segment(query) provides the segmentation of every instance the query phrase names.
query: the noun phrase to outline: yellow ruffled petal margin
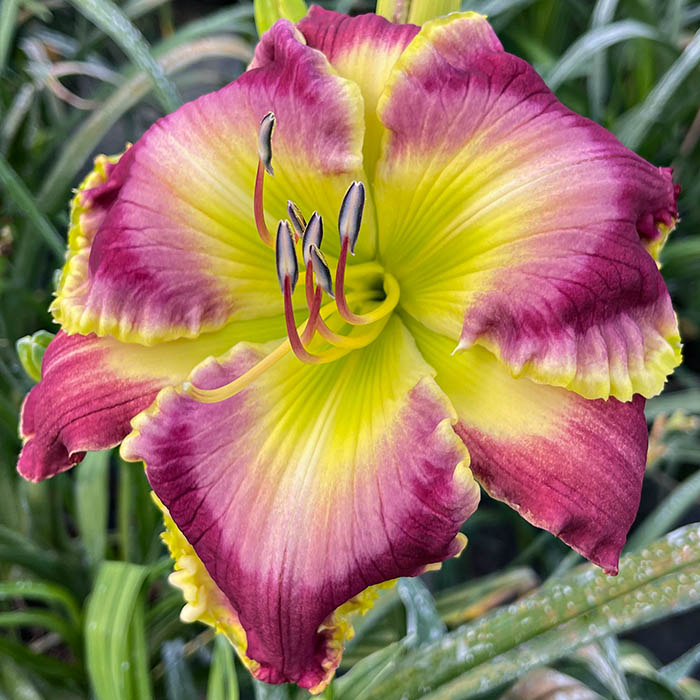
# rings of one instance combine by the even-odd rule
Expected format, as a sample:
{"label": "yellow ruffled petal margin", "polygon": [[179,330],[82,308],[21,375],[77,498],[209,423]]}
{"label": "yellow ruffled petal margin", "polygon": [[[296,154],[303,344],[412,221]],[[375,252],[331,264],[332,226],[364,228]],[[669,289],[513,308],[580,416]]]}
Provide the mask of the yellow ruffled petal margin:
{"label": "yellow ruffled petal margin", "polygon": [[[57,323],[63,325],[70,319],[70,306],[66,306],[70,299],[76,295],[87,282],[90,250],[96,233],[108,210],[94,207],[83,202],[82,192],[104,185],[108,178],[109,166],[117,163],[124,153],[113,156],[99,155],[93,161],[94,168],[84,179],[75,191],[70,207],[70,224],[68,232],[68,245],[65,262],[55,294],[55,298],[48,309]],[[124,152],[132,145],[128,143]]]}
{"label": "yellow ruffled petal margin", "polygon": [[[167,509],[153,492],[152,498],[163,514],[165,529],[161,537],[174,561],[174,571],[167,580],[182,591],[185,604],[180,613],[181,620],[186,623],[201,622],[214,628],[218,634],[224,634],[234,648],[242,662],[255,678],[260,664],[246,656],[247,644],[246,633],[233,609],[223,593],[212,579],[191,545],[173,521]],[[313,694],[320,693],[332,679],[340,656],[346,643],[354,637],[353,616],[357,614],[364,616],[373,606],[379,595],[379,590],[394,587],[396,579],[371,586],[349,600],[333,612],[319,628],[319,632],[328,630],[332,633],[327,648],[329,653],[324,663],[328,670],[327,676],[315,687],[309,690]]]}

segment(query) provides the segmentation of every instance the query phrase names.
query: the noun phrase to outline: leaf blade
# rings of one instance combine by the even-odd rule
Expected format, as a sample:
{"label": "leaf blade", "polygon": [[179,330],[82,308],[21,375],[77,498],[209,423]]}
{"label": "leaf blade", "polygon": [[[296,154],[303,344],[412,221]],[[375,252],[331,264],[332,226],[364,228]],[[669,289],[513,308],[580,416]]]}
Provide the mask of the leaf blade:
{"label": "leaf blade", "polygon": [[466,698],[493,689],[523,673],[527,668],[554,660],[586,643],[700,604],[700,524],[694,524],[675,531],[646,550],[622,557],[619,576],[613,579],[591,565],[579,567],[559,579],[551,579],[543,587],[512,605],[498,610],[445,636],[440,640],[408,655],[397,664],[391,679],[378,684],[366,696],[366,700],[397,700],[402,697],[413,699],[432,691],[430,700]]}

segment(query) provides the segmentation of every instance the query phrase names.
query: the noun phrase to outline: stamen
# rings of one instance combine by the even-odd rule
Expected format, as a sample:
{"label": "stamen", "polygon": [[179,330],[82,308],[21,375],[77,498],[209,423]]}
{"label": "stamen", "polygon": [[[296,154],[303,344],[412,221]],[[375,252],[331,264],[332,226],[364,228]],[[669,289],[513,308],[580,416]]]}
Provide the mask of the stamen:
{"label": "stamen", "polygon": [[[306,350],[297,330],[293,306],[292,295],[298,279],[298,266],[294,244],[289,224],[285,221],[280,221],[277,232],[276,249],[277,274],[284,298],[284,304],[285,320],[291,349],[300,360],[307,363],[329,362],[333,352],[322,355],[313,355]],[[315,298],[310,305],[309,327],[318,313]],[[307,273],[311,271],[307,269],[306,281],[307,301],[309,294],[309,277],[313,286],[313,276]],[[320,298],[317,305],[320,306]],[[309,335],[313,334],[313,329]]]}
{"label": "stamen", "polygon": [[275,250],[276,254],[276,267],[278,279],[283,294],[286,288],[286,283],[289,282],[290,290],[290,295],[294,290],[297,283],[299,274],[298,265],[294,243],[289,225],[286,221],[280,221],[278,225]]}
{"label": "stamen", "polygon": [[322,218],[315,210],[311,217],[305,231],[302,242],[302,250],[304,262],[308,269],[310,261],[310,256],[309,249],[311,245],[315,245],[319,250],[323,236],[323,223]]}
{"label": "stamen", "polygon": [[330,270],[325,258],[317,246],[312,243],[309,247],[309,255],[315,276],[320,286],[327,295],[331,298],[335,298],[333,291],[333,283]]}
{"label": "stamen", "polygon": [[[278,361],[287,355],[291,348],[290,340],[287,339],[268,355],[242,375],[227,384],[214,389],[202,389],[188,381],[183,384],[183,390],[191,397],[201,403],[215,403],[227,400],[246,388],[251,384]],[[330,362],[348,353],[351,349],[335,349],[320,357],[323,361]],[[372,292],[357,292],[347,296],[355,302],[370,301],[374,296]],[[326,318],[336,311],[335,304],[331,303],[324,306],[320,312],[320,319]],[[307,324],[305,321],[297,330],[303,332]]]}
{"label": "stamen", "polygon": [[344,197],[340,208],[339,217],[339,232],[342,246],[347,239],[350,252],[353,256],[357,239],[359,235],[362,219],[365,201],[365,192],[364,185],[360,182],[354,181],[348,189]]}
{"label": "stamen", "polygon": [[261,121],[258,136],[258,153],[259,159],[257,168],[254,192],[254,216],[257,230],[262,241],[269,247],[273,247],[272,237],[266,225],[264,216],[263,189],[265,172],[275,175],[271,164],[272,156],[272,147],[271,140],[275,122],[275,115],[270,111]]}
{"label": "stamen", "polygon": [[357,333],[345,336],[341,334],[336,333],[327,326],[328,325],[320,317],[317,324],[317,329],[320,336],[330,344],[338,348],[344,348],[350,350],[364,347],[376,339],[384,328],[390,317],[390,313],[387,313],[382,319],[368,327],[365,332]]}
{"label": "stamen", "polygon": [[276,118],[273,112],[268,112],[261,121],[258,134],[258,154],[260,159],[269,175],[274,176],[274,171],[271,163],[272,159],[272,133],[276,122]]}
{"label": "stamen", "polygon": [[284,301],[285,319],[290,346],[297,358],[306,363],[313,364],[328,361],[327,356],[314,355],[308,352],[305,348],[298,333],[295,320],[292,299],[292,290],[290,278],[284,279]]}
{"label": "stamen", "polygon": [[360,325],[364,323],[359,315],[353,313],[348,307],[345,297],[345,275],[349,242],[349,238],[345,237],[342,241],[341,249],[336,270],[336,302],[340,316],[350,323],[356,325]]}
{"label": "stamen", "polygon": [[318,323],[323,323],[320,317],[320,308],[322,297],[322,290],[320,286],[314,291],[314,281],[313,266],[310,260],[306,265],[305,280],[305,290],[307,305],[309,309],[309,317],[305,329],[301,336],[302,343],[306,346],[312,339]]}
{"label": "stamen", "polygon": [[336,272],[336,303],[340,316],[349,323],[356,325],[366,325],[374,322],[384,317],[387,313],[391,313],[398,303],[400,292],[400,288],[395,278],[389,273],[384,274],[384,289],[387,296],[380,305],[371,311],[364,314],[355,314],[349,309],[345,295],[344,285],[349,239],[345,237],[342,244]]}
{"label": "stamen", "polygon": [[295,240],[302,238],[307,227],[307,224],[302,213],[296,204],[288,199],[287,208],[288,215],[293,227]]}

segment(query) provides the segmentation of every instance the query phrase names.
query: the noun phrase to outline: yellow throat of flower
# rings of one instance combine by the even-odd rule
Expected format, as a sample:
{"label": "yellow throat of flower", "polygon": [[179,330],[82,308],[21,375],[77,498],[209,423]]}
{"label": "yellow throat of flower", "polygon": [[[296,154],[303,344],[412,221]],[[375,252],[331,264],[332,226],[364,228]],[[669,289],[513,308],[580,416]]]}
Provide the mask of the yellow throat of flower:
{"label": "yellow throat of flower", "polygon": [[[217,389],[203,389],[189,382],[183,388],[192,398],[203,403],[216,403],[232,397],[247,387],[272,366],[291,351],[303,362],[313,364],[330,363],[349,353],[372,343],[382,331],[399,301],[400,290],[397,280],[376,262],[355,265],[350,268],[352,278],[362,291],[346,293],[346,274],[348,270],[348,253],[352,254],[360,231],[365,201],[365,188],[361,182],[352,182],[345,195],[339,213],[340,254],[335,263],[335,276],[320,249],[323,233],[323,221],[315,211],[307,223],[299,209],[292,201],[288,202],[289,221],[280,220],[274,243],[264,220],[263,193],[265,174],[274,175],[272,164],[272,136],[276,118],[270,111],[261,121],[258,140],[258,163],[254,195],[254,213],[257,230],[263,243],[275,250],[277,274],[284,301],[284,310],[288,337],[272,352],[242,375]],[[297,327],[292,300],[292,295],[299,278],[300,260],[302,266],[308,317]],[[330,318],[351,329],[348,333],[341,333],[331,327]],[[350,304],[368,306],[362,313],[352,312]],[[334,300],[322,307],[323,294]]]}

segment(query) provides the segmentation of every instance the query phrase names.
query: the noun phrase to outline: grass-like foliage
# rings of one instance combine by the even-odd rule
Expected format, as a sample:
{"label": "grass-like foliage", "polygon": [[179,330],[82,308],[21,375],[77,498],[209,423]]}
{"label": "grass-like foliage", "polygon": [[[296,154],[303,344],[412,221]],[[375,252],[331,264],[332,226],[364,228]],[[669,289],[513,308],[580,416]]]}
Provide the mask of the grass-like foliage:
{"label": "grass-like foliage", "polygon": [[[235,660],[231,647],[207,628],[180,623],[181,595],[165,581],[171,565],[159,537],[162,525],[141,468],[109,453],[90,454],[79,468],[41,484],[26,483],[16,473],[18,412],[23,398],[36,378],[47,334],[16,344],[17,339],[40,330],[56,332],[46,311],[65,246],[68,199],[96,152],[117,153],[157,118],[186,100],[225,85],[245,68],[257,39],[251,2],[213,4],[152,0],[1,0],[0,21],[0,698],[71,700],[93,697],[103,700],[278,698],[306,697],[302,691],[256,685]],[[568,106],[604,125],[653,164],[672,166],[683,189],[679,203],[682,221],[663,253],[663,271],[680,317],[685,359],[663,395],[647,403],[652,442],[642,505],[616,580],[583,564],[552,536],[529,525],[508,508],[488,499],[464,527],[471,543],[462,557],[420,580],[406,580],[383,595],[374,610],[359,623],[337,679],[324,696],[341,699],[458,698],[486,697],[519,700],[557,698],[700,698],[700,683],[691,679],[700,656],[700,572],[700,524],[700,479],[700,127],[700,3],[681,0],[475,0],[464,7],[485,12],[508,49],[531,62]],[[346,12],[371,11],[371,0],[338,0],[321,3]]]}

